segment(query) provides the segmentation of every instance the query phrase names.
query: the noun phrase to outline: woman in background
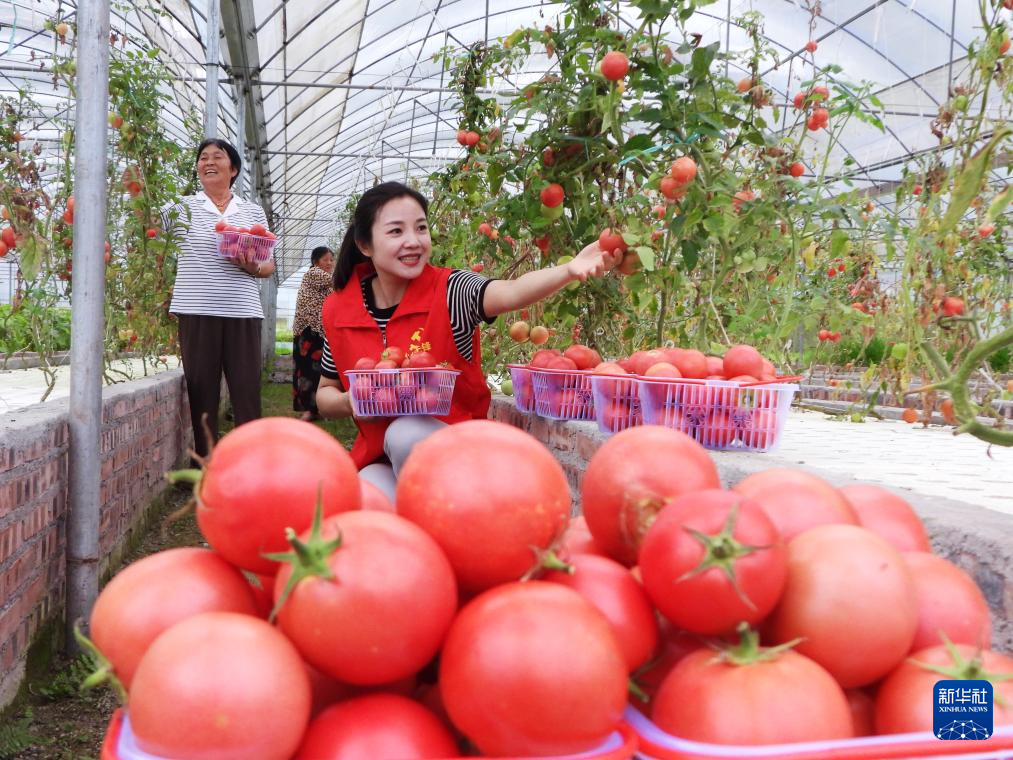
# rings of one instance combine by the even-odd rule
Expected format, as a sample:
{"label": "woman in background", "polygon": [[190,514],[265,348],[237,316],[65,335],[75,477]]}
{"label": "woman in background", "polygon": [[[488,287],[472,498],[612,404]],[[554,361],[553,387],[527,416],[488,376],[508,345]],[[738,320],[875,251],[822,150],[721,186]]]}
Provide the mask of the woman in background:
{"label": "woman in background", "polygon": [[312,421],[319,418],[316,402],[316,394],[320,378],[320,363],[324,341],[321,313],[324,300],[332,291],[331,273],[334,265],[334,254],[327,246],[318,246],[311,253],[311,266],[302,279],[297,297],[293,329],[293,411],[302,412],[301,420]]}

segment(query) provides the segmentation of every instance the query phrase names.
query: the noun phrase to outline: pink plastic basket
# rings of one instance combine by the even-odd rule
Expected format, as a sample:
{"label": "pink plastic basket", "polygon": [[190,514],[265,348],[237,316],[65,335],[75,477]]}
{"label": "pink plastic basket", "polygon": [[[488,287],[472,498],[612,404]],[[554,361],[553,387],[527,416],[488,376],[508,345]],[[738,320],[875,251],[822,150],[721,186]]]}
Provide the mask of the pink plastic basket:
{"label": "pink plastic basket", "polygon": [[384,417],[422,415],[443,416],[449,414],[456,379],[460,372],[452,369],[433,368],[429,369],[404,369],[352,370],[346,371],[354,416],[359,417]]}
{"label": "pink plastic basket", "polygon": [[954,756],[970,760],[975,757],[984,760],[1008,760],[1013,757],[1013,727],[998,727],[989,739],[978,741],[942,741],[931,732],[885,735],[839,740],[751,746],[711,744],[684,739],[665,733],[647,718],[630,706],[623,718],[636,731],[639,741],[638,757],[648,760],[747,760],[759,758],[783,760],[878,760],[924,758]]}
{"label": "pink plastic basket", "polygon": [[274,248],[278,240],[236,232],[216,232],[218,255],[228,259],[234,259],[241,253],[253,255],[255,261],[266,261],[270,259]]}
{"label": "pink plastic basket", "polygon": [[535,403],[532,370],[524,365],[512,365],[508,365],[513,385],[513,394],[516,408],[521,412],[530,413],[535,410]]}
{"label": "pink plastic basket", "polygon": [[[101,760],[172,760],[147,754],[138,747],[125,710],[117,709],[110,721],[102,748]],[[558,757],[557,760],[628,760],[636,756],[638,738],[630,726],[623,724],[599,746],[586,752]],[[515,758],[515,760],[537,760],[533,758]]]}
{"label": "pink plastic basket", "polygon": [[762,452],[774,449],[779,442],[794,394],[798,391],[798,384],[780,382],[743,385],[733,381],[654,378],[638,377],[638,389],[645,423],[667,426],[690,435],[707,448],[720,450],[737,449]]}
{"label": "pink plastic basket", "polygon": [[593,393],[590,380],[591,372],[545,369],[532,370],[536,414],[540,416],[560,420],[591,420],[595,418]]}
{"label": "pink plastic basket", "polygon": [[592,374],[590,378],[594,399],[595,416],[600,430],[606,433],[615,433],[643,423],[643,417],[636,376],[627,376]]}

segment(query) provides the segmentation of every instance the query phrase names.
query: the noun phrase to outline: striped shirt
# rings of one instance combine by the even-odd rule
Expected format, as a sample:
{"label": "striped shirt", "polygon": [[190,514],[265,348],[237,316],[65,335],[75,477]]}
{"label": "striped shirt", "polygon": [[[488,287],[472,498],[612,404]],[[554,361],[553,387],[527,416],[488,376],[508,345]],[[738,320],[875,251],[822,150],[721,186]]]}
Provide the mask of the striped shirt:
{"label": "striped shirt", "polygon": [[224,213],[220,213],[203,191],[161,208],[163,228],[175,237],[181,247],[170,308],[170,313],[240,318],[263,318],[258,279],[217,253],[214,225],[223,219],[233,226],[248,227],[257,223],[267,226],[266,214],[258,204],[233,196]]}
{"label": "striped shirt", "polygon": [[[455,345],[463,358],[470,361],[472,357],[472,335],[481,322],[491,324],[496,318],[486,316],[482,305],[485,291],[491,280],[471,271],[454,269],[448,277],[447,290],[447,302]],[[375,319],[380,330],[385,333],[386,326],[398,306],[382,309],[377,307],[370,283],[375,275],[361,279],[362,293],[367,312]],[[321,376],[339,380],[339,374],[335,368],[329,345],[325,336],[321,365]]]}

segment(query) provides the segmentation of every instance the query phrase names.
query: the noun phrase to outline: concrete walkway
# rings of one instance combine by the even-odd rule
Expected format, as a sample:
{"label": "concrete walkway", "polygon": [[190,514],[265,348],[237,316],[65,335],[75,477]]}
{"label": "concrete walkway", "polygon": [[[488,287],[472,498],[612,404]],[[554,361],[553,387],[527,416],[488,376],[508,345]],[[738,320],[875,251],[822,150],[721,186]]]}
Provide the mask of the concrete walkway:
{"label": "concrete walkway", "polygon": [[911,425],[900,421],[870,419],[861,423],[840,420],[817,412],[793,410],[788,419],[778,449],[764,453],[738,452],[713,452],[714,457],[751,471],[782,466],[799,466],[937,497],[942,497],[1013,515],[1013,448],[993,446],[967,435],[954,436],[950,427],[924,427],[919,423]]}
{"label": "concrete walkway", "polygon": [[[0,370],[0,414],[4,414],[39,403],[47,387],[47,379],[42,371],[36,368],[32,369]],[[109,374],[116,380],[138,379],[145,376],[144,363],[139,359],[117,360],[112,364]],[[67,398],[70,394],[71,366],[66,365],[53,368],[56,375],[56,384],[46,401]],[[178,358],[170,356],[167,368],[164,364],[153,367],[149,362],[147,369],[149,375],[168,369],[174,369],[180,366]]]}

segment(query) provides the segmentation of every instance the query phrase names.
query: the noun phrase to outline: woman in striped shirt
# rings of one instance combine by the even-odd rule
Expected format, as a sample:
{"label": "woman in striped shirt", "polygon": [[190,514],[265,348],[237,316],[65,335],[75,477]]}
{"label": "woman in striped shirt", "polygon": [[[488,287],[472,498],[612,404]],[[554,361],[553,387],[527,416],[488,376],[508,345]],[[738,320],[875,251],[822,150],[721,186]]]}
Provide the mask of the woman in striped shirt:
{"label": "woman in striped shirt", "polygon": [[345,385],[346,371],[353,369],[360,358],[377,359],[386,348],[398,347],[406,354],[427,352],[435,362],[447,362],[458,371],[449,414],[438,418],[422,415],[396,418],[355,418],[359,433],[350,452],[363,477],[393,499],[398,472],[415,443],[447,424],[486,417],[491,397],[481,365],[478,324],[552,295],[570,282],[600,275],[617,265],[622,254],[603,251],[595,240],[567,263],[529,272],[513,280],[488,280],[475,273],[433,266],[429,262],[432,246],[427,218],[428,200],[417,191],[394,181],[373,186],[362,195],[341,246],[334,271],[334,292],[325,300],[322,317],[325,341],[317,403],[321,415],[328,418],[353,416],[352,398]]}
{"label": "woman in striped shirt", "polygon": [[209,451],[202,421],[205,416],[212,436],[217,439],[221,375],[225,374],[236,426],[261,416],[260,384],[261,364],[261,325],[263,318],[258,279],[269,277],[275,272],[274,260],[257,261],[251,253],[241,252],[233,258],[225,258],[217,253],[215,224],[223,220],[232,226],[248,228],[254,224],[268,225],[262,207],[232,194],[232,186],[241,169],[241,159],[235,148],[225,140],[213,138],[204,140],[196,151],[195,174],[203,190],[162,208],[163,224],[179,241],[180,253],[169,312],[178,319],[180,346],[194,436],[194,449],[202,457]]}

